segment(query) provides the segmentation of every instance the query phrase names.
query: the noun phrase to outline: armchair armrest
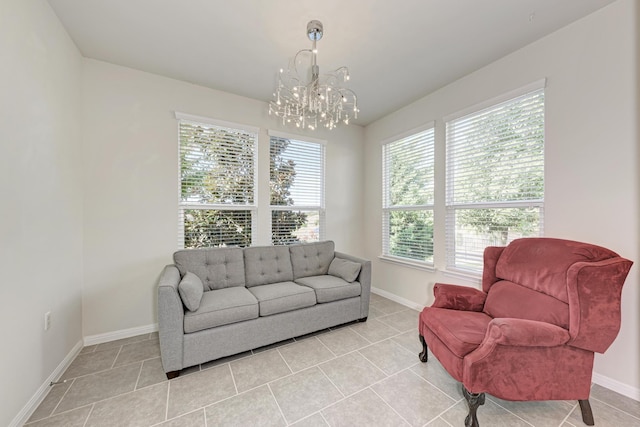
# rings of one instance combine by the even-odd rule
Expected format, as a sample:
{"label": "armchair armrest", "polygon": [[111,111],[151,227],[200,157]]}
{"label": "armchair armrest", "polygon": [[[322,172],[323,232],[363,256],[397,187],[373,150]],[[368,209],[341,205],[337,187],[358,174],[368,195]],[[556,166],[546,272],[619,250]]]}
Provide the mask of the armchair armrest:
{"label": "armchair armrest", "polygon": [[166,265],[160,276],[158,284],[158,313],[159,337],[161,349],[162,363],[165,372],[175,371],[183,368],[182,352],[184,329],[184,308],[177,289],[181,278],[178,270],[175,265]]}
{"label": "armchair armrest", "polygon": [[498,345],[529,347],[552,347],[566,344],[570,338],[569,331],[558,326],[549,323],[531,320],[511,318],[495,318],[490,323],[481,347],[487,345],[491,346]]}
{"label": "armchair armrest", "polygon": [[486,298],[487,294],[477,289],[465,286],[437,283],[434,286],[434,292],[435,300],[431,307],[468,311],[482,311]]}

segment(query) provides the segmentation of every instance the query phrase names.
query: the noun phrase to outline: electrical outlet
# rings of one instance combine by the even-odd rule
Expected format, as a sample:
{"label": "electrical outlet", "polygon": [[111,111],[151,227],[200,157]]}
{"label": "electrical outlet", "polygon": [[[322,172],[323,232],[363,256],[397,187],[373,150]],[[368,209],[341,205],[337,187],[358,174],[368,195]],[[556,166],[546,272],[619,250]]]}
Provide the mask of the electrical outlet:
{"label": "electrical outlet", "polygon": [[51,323],[51,312],[49,311],[44,314],[44,330],[46,331],[50,329]]}

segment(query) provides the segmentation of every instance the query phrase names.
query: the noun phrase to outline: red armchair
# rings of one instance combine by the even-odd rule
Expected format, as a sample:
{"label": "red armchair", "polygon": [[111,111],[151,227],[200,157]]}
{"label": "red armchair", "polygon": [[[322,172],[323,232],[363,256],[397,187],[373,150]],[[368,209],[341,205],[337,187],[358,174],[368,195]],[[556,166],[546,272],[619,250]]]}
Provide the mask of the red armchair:
{"label": "red armchair", "polygon": [[550,238],[526,238],[515,240],[506,247],[489,247],[485,248],[482,291],[468,287],[436,283],[434,287],[435,302],[421,312],[419,323],[420,341],[424,347],[419,360],[427,363],[427,346],[453,378],[460,382],[470,411],[464,423],[468,427],[479,427],[476,411],[484,403],[485,393],[507,400],[519,401],[540,400],[579,400],[584,424],[594,425],[589,400],[594,352],[603,353],[613,342],[620,328],[620,301],[622,287],[632,262],[605,248],[584,243]]}

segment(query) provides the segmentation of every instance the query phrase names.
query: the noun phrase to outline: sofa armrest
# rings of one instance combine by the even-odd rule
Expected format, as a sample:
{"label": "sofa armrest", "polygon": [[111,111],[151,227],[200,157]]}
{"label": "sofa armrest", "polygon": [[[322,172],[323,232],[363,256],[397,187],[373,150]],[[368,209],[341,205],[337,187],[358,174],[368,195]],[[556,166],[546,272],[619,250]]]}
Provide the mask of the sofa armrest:
{"label": "sofa armrest", "polygon": [[335,257],[362,264],[361,265],[361,270],[356,280],[361,284],[361,318],[365,318],[368,317],[370,297],[371,287],[371,261],[336,251],[334,254]]}
{"label": "sofa armrest", "polygon": [[178,292],[178,287],[181,278],[178,270],[175,265],[166,265],[160,276],[158,284],[158,314],[159,336],[163,369],[166,372],[181,370],[183,365],[184,306]]}
{"label": "sofa armrest", "polygon": [[464,286],[448,284],[436,283],[434,286],[434,293],[435,299],[431,307],[468,311],[482,311],[487,295],[483,292],[475,288]]}

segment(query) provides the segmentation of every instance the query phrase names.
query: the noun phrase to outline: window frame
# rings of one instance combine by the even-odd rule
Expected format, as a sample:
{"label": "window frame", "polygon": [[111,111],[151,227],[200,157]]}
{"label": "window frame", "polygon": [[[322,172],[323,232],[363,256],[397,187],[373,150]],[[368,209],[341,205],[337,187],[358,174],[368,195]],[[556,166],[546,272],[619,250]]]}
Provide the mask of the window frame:
{"label": "window frame", "polygon": [[[432,254],[431,261],[424,261],[396,255],[390,253],[391,240],[390,231],[391,233],[390,217],[393,212],[420,211],[431,212],[432,222],[432,243],[434,240],[436,203],[435,202],[436,181],[435,172],[436,165],[435,156],[435,120],[387,139],[381,142],[382,160],[382,242],[382,250],[379,259],[388,262],[395,263],[415,268],[431,271],[435,271],[435,242],[431,246]],[[431,152],[431,163],[432,173],[430,179],[432,185],[430,203],[406,205],[395,205],[391,203],[389,163],[387,159],[387,148],[396,143],[401,143],[428,133],[432,134],[426,137],[431,146],[426,149]]]}
{"label": "window frame", "polygon": [[[271,205],[271,191],[269,191],[269,243],[273,244],[274,235],[273,218],[274,213],[278,211],[291,211],[295,213],[318,213],[318,241],[326,240],[326,216],[325,199],[326,177],[326,153],[327,141],[310,137],[286,133],[269,129],[268,131],[269,141],[269,175],[271,175],[271,144],[273,138],[286,139],[293,143],[308,144],[312,144],[320,148],[320,162],[319,169],[320,175],[319,179],[320,183],[319,187],[319,204],[296,204],[294,200],[294,205]],[[269,178],[269,189],[271,189],[271,178]],[[288,245],[296,242],[288,242],[283,245]]]}
{"label": "window frame", "polygon": [[[482,255],[479,259],[480,267],[476,268],[463,267],[457,262],[456,239],[456,212],[467,209],[493,209],[530,208],[539,210],[538,223],[535,228],[539,231],[536,236],[544,236],[544,146],[545,106],[544,93],[546,85],[546,79],[542,79],[535,82],[468,108],[443,118],[445,129],[446,174],[445,183],[445,253],[446,263],[445,272],[451,275],[472,278],[482,277]],[[504,104],[506,106],[535,92],[541,92],[543,97],[542,104],[542,174],[542,198],[519,200],[508,200],[473,202],[459,202],[454,199],[452,186],[454,185],[453,159],[451,154],[450,125],[458,119],[468,119],[475,115],[480,115],[487,110]]]}
{"label": "window frame", "polygon": [[[185,225],[184,221],[185,211],[190,210],[244,211],[250,212],[251,218],[251,241],[249,246],[254,245],[257,239],[258,163],[258,144],[259,128],[252,126],[224,121],[201,116],[187,114],[175,111],[175,117],[178,122],[177,130],[178,134],[177,154],[178,168],[178,249],[185,249]],[[200,203],[184,202],[182,199],[182,171],[181,156],[182,150],[181,131],[181,127],[183,123],[191,125],[222,129],[245,133],[253,136],[253,203],[244,204],[226,203]]]}

